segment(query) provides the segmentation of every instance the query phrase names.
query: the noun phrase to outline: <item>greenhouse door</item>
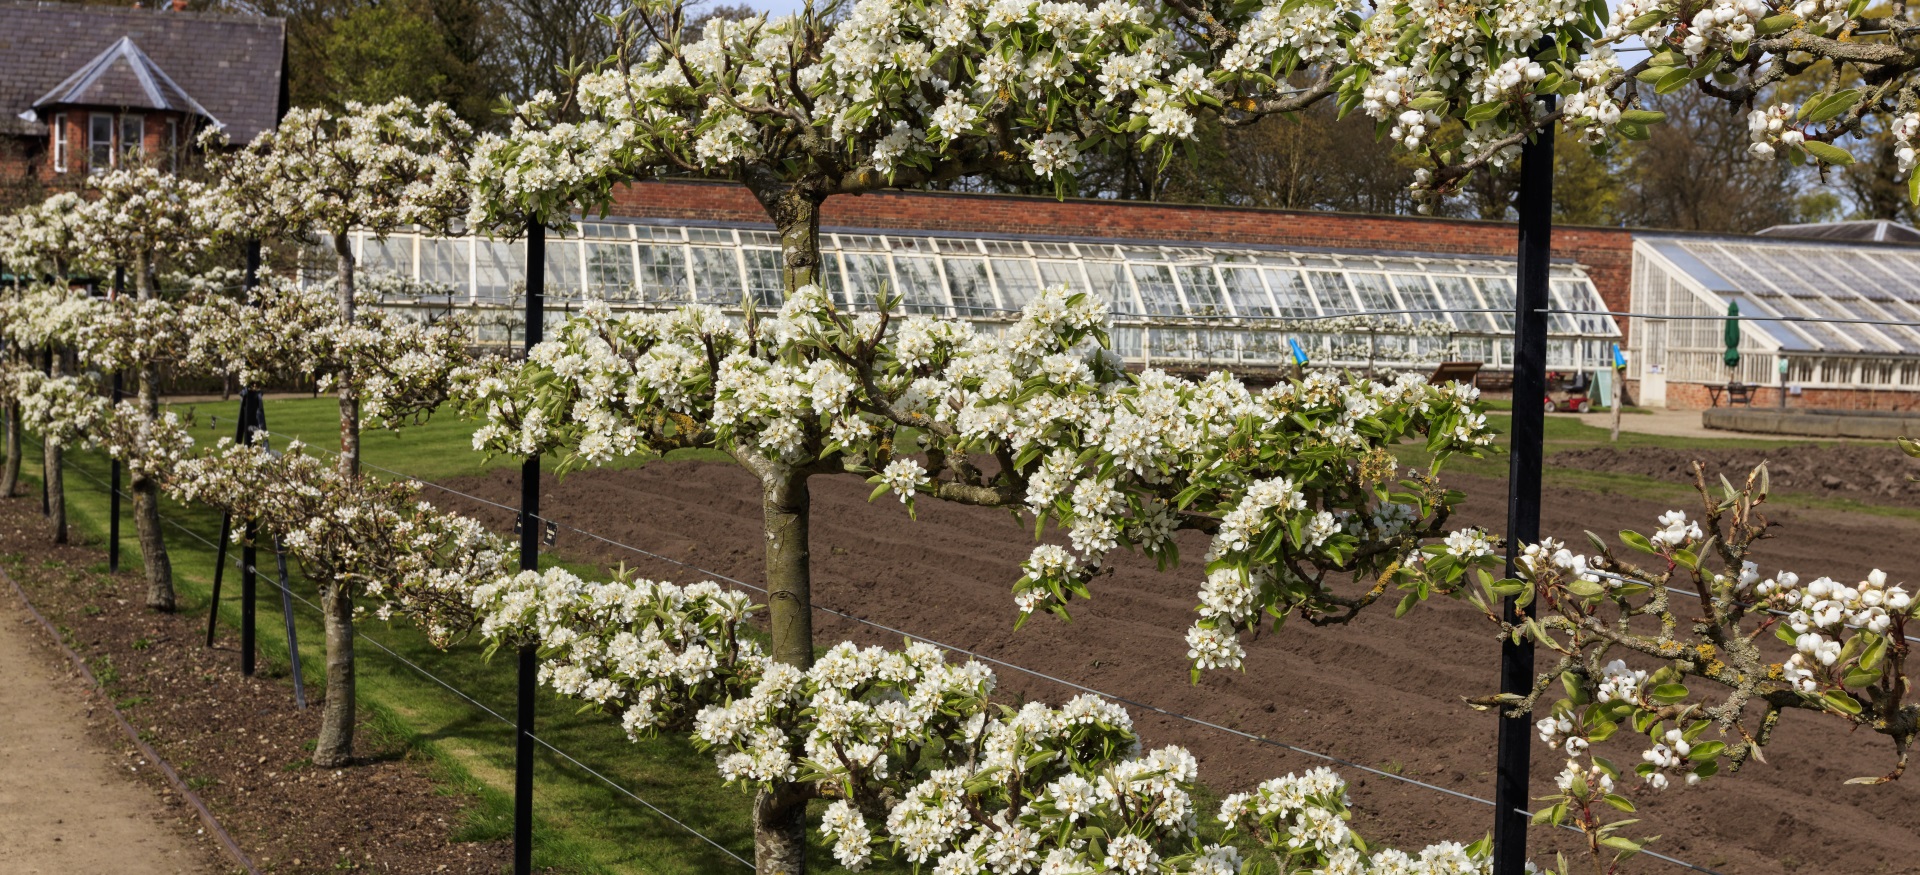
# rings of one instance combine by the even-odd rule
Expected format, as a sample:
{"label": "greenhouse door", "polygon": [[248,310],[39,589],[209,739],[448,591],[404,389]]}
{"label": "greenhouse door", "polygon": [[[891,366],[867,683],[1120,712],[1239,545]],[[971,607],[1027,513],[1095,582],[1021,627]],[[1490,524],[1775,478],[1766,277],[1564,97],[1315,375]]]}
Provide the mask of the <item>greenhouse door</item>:
{"label": "greenhouse door", "polygon": [[1641,379],[1639,397],[1635,400],[1639,405],[1649,407],[1666,407],[1667,323],[1663,320],[1647,321],[1638,329],[1644,333],[1641,356]]}

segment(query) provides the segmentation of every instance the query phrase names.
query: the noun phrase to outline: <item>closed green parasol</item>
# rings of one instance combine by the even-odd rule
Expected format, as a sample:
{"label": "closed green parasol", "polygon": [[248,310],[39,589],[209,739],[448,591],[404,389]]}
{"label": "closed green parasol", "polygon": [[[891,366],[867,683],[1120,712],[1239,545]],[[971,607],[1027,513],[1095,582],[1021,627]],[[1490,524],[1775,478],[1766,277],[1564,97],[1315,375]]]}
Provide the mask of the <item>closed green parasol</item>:
{"label": "closed green parasol", "polygon": [[1729,368],[1737,367],[1740,362],[1739,346],[1741,338],[1741,333],[1739,319],[1740,312],[1737,302],[1730,302],[1724,329],[1724,336],[1725,346],[1724,361]]}

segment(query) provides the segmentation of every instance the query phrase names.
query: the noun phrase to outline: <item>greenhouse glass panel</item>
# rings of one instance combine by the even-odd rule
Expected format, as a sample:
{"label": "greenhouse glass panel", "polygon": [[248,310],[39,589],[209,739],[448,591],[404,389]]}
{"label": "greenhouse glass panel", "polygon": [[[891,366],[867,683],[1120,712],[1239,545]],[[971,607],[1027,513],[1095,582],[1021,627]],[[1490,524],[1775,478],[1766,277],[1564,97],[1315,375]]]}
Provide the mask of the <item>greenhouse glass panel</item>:
{"label": "greenhouse glass panel", "polygon": [[1249,317],[1271,317],[1274,313],[1266,288],[1261,279],[1257,268],[1247,267],[1221,267],[1220,272],[1225,281],[1227,295],[1237,315]]}
{"label": "greenhouse glass panel", "polygon": [[420,266],[419,277],[422,282],[450,287],[462,294],[469,292],[469,244],[472,238],[422,238],[420,242]]}
{"label": "greenhouse glass panel", "polygon": [[769,249],[745,248],[742,252],[746,268],[745,278],[748,290],[752,293],[757,305],[767,308],[779,308],[784,302],[784,283],[782,254],[779,250]]}
{"label": "greenhouse glass panel", "polygon": [[1315,304],[1313,295],[1309,292],[1304,275],[1300,271],[1268,268],[1261,270],[1276,302],[1276,315],[1289,318],[1306,318],[1319,315],[1319,310]]}
{"label": "greenhouse glass panel", "polygon": [[641,300],[653,303],[692,303],[692,298],[687,273],[685,250],[679,245],[640,244],[638,248]]}
{"label": "greenhouse glass panel", "polygon": [[1391,280],[1401,299],[1409,309],[1428,311],[1408,314],[1407,319],[1414,322],[1435,321],[1457,324],[1450,314],[1444,312],[1445,308],[1424,276],[1409,274],[1392,274]]}
{"label": "greenhouse glass panel", "polygon": [[379,272],[407,279],[413,279],[413,236],[394,236],[383,239],[368,235],[362,238],[361,268],[370,273]]}
{"label": "greenhouse glass panel", "polygon": [[[1483,310],[1487,307],[1479,300],[1469,279],[1459,275],[1438,275],[1431,278],[1437,293],[1444,306],[1455,311]],[[1481,313],[1457,312],[1453,314],[1455,324],[1470,330],[1492,330],[1496,327],[1491,313]]]}
{"label": "greenhouse glass panel", "polygon": [[949,312],[941,285],[937,260],[933,257],[904,255],[896,252],[893,258],[893,265],[900,284],[897,294],[902,297],[904,310],[909,313],[946,316]]}
{"label": "greenhouse glass panel", "polygon": [[1488,307],[1498,311],[1492,315],[1498,331],[1509,332],[1513,330],[1514,310],[1517,305],[1514,295],[1512,281],[1504,277],[1481,276],[1475,279],[1482,297]]}
{"label": "greenhouse glass panel", "polygon": [[1106,261],[1088,261],[1084,266],[1095,295],[1109,302],[1109,310],[1114,313],[1129,312],[1139,312],[1139,303],[1134,300],[1132,289],[1128,282],[1121,263]]}
{"label": "greenhouse glass panel", "polygon": [[946,272],[949,292],[954,305],[962,316],[991,316],[996,308],[988,276],[987,262],[981,258],[966,258],[946,257],[943,261]]}
{"label": "greenhouse glass panel", "polygon": [[693,254],[694,286],[700,303],[724,307],[739,307],[744,297],[744,292],[737,255],[739,249],[698,246],[690,248]]}
{"label": "greenhouse glass panel", "polygon": [[[1402,306],[1395,297],[1383,274],[1364,272],[1353,272],[1348,274],[1348,278],[1354,288],[1361,310],[1378,312],[1401,310]],[[1398,321],[1411,322],[1413,317],[1405,313],[1397,314]]]}
{"label": "greenhouse glass panel", "polygon": [[845,301],[844,285],[840,254],[836,251],[822,251],[818,274],[818,283],[826,292],[831,300]]}
{"label": "greenhouse glass panel", "polygon": [[1854,265],[1862,273],[1868,276],[1895,297],[1908,302],[1920,301],[1920,259],[1903,258],[1891,253],[1876,253],[1873,257],[1854,259]]}
{"label": "greenhouse glass panel", "polygon": [[1351,290],[1348,286],[1346,276],[1338,272],[1321,270],[1306,271],[1313,298],[1317,301],[1322,315],[1338,315],[1352,313],[1360,309]]}
{"label": "greenhouse glass panel", "polygon": [[846,304],[853,310],[861,312],[874,312],[880,309],[881,296],[891,290],[892,284],[885,254],[869,252],[847,252],[842,254],[848,281],[845,291]]}
{"label": "greenhouse glass panel", "polygon": [[525,246],[515,242],[476,237],[474,241],[476,290],[481,299],[506,300],[512,292],[524,290],[525,260]]}
{"label": "greenhouse glass panel", "polygon": [[1181,304],[1170,268],[1159,264],[1135,264],[1130,267],[1145,311],[1139,315],[1174,316],[1183,315],[1184,309]]}
{"label": "greenhouse glass panel", "polygon": [[[1552,310],[1590,309],[1581,305],[1576,289],[1581,284],[1564,280],[1553,280],[1549,287],[1549,305]],[[1571,334],[1580,332],[1583,328],[1573,315],[1559,312],[1549,313],[1549,332]]]}
{"label": "greenhouse glass panel", "polygon": [[1186,303],[1185,314],[1189,316],[1223,316],[1231,315],[1212,265],[1182,266],[1176,268],[1176,274],[1185,293]]}
{"label": "greenhouse glass panel", "polygon": [[578,239],[549,239],[544,268],[546,284],[546,294],[562,301],[577,299],[581,292],[581,278],[580,243]]}
{"label": "greenhouse glass panel", "polygon": [[1088,293],[1092,291],[1080,271],[1079,264],[1075,262],[1042,260],[1037,262],[1042,287],[1050,288],[1065,286],[1072,292]]}
{"label": "greenhouse glass panel", "polygon": [[996,257],[991,260],[994,279],[1000,294],[1001,306],[1008,310],[1021,310],[1038,294],[1040,284],[1032,262],[1023,258]]}
{"label": "greenhouse glass panel", "polygon": [[589,240],[587,245],[587,277],[589,296],[605,300],[633,301],[636,291],[632,243],[612,243]]}
{"label": "greenhouse glass panel", "polygon": [[1258,330],[1242,333],[1239,338],[1241,344],[1240,357],[1242,361],[1265,364],[1275,364],[1290,357],[1290,351],[1286,343],[1286,338],[1281,332]]}

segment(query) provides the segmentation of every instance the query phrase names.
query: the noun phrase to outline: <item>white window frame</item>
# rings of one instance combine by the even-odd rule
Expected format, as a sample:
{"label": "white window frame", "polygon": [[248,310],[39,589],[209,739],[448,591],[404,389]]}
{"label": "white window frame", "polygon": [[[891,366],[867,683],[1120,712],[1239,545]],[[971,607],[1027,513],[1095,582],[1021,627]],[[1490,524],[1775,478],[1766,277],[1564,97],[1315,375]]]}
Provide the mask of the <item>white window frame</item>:
{"label": "white window frame", "polygon": [[[117,166],[117,153],[114,147],[114,143],[117,132],[117,121],[110,113],[90,113],[88,119],[88,170],[93,173],[103,173]],[[103,164],[96,160],[97,151],[103,147],[107,161]],[[106,125],[106,135],[103,139],[99,135],[102,120]]]}
{"label": "white window frame", "polygon": [[67,126],[67,113],[56,113],[52,118],[53,134],[52,138],[53,166],[54,172],[63,174],[68,172],[70,144],[70,136]]}

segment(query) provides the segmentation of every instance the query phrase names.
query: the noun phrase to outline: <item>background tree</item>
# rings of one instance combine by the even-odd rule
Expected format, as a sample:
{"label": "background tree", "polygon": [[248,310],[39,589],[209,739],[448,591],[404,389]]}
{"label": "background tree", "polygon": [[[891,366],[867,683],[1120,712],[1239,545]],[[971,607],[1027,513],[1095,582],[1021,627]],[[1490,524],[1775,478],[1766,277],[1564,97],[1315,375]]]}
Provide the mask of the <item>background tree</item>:
{"label": "background tree", "polygon": [[[317,233],[334,249],[334,326],[345,335],[341,347],[352,347],[351,336],[363,328],[350,232],[359,230],[382,236],[407,225],[444,232],[465,207],[465,177],[459,149],[471,131],[447,106],[400,99],[373,107],[350,103],[341,115],[318,109],[297,110],[243,148],[214,162],[222,196],[236,207],[226,228],[237,235],[302,242]],[[325,582],[322,590],[327,646],[327,693],[315,762],[330,768],[351,759],[354,723],[353,590],[335,578]],[[358,479],[362,394],[371,375],[360,371],[367,359],[343,355],[323,377],[338,398],[340,426],[338,468],[345,479]]]}

